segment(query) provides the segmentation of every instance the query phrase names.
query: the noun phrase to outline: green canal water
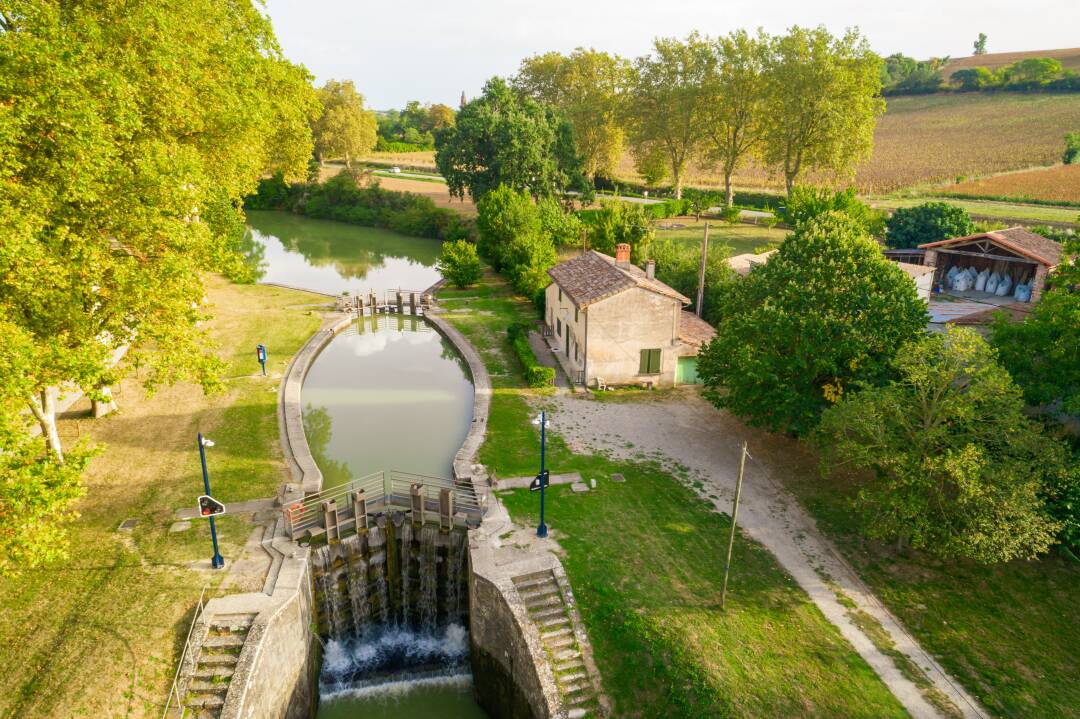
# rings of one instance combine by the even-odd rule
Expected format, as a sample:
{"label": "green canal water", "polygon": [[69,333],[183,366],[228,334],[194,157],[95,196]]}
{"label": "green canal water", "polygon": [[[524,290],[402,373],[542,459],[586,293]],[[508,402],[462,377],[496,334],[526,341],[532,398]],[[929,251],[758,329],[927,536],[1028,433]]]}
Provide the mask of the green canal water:
{"label": "green canal water", "polygon": [[[315,458],[324,475],[324,486],[332,486],[372,472],[393,469],[419,474],[450,476],[452,459],[465,436],[472,419],[473,389],[465,364],[448,342],[421,319],[388,315],[358,321],[331,341],[312,365],[303,388],[305,430]],[[488,716],[474,703],[463,628],[450,627],[446,636],[459,635],[454,641],[390,628],[383,636],[329,640],[321,675],[318,719],[482,719]],[[391,232],[273,212],[249,212],[248,258],[259,267],[259,280],[336,294],[401,289],[424,290],[440,278],[434,264],[440,248],[438,241],[404,236]],[[409,665],[414,659],[418,670],[410,674]]]}

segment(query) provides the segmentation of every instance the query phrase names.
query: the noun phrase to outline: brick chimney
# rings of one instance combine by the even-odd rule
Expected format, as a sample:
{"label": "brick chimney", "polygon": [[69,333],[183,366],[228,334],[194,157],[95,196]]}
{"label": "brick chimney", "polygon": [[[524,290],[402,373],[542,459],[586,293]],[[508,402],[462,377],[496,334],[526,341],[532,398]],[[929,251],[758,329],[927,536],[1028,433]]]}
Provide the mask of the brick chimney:
{"label": "brick chimney", "polygon": [[646,271],[646,277],[651,280],[655,278],[655,261],[651,259],[646,262],[645,273]]}
{"label": "brick chimney", "polygon": [[616,247],[615,260],[616,258],[616,265],[620,267],[629,267],[631,250],[630,245],[626,243],[619,243]]}

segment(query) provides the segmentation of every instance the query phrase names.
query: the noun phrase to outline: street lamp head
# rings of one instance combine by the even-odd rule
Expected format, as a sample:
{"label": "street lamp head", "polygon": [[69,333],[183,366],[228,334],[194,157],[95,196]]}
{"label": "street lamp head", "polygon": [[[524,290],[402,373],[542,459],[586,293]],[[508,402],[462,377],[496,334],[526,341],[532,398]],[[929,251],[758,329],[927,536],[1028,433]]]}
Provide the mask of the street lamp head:
{"label": "street lamp head", "polygon": [[546,419],[545,415],[539,415],[531,420],[531,424],[535,426],[539,426],[542,422],[545,427],[551,427],[551,420]]}
{"label": "street lamp head", "polygon": [[215,446],[213,441],[209,439],[204,437],[203,439],[202,437],[202,443],[204,447],[211,447]]}

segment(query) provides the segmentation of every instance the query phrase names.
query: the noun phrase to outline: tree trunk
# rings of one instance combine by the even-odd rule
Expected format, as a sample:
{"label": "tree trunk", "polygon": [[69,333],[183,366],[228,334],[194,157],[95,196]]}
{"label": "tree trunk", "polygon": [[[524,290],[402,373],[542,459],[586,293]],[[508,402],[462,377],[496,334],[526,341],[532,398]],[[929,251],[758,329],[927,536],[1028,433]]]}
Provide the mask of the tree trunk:
{"label": "tree trunk", "polygon": [[675,199],[680,200],[682,199],[682,178],[681,173],[673,172],[673,186],[675,197]]}
{"label": "tree trunk", "polygon": [[102,386],[97,389],[106,398],[102,401],[96,400],[92,400],[92,415],[95,419],[103,417],[117,410],[117,404],[112,394],[111,388],[107,386]]}
{"label": "tree trunk", "polygon": [[733,205],[732,171],[725,172],[725,207],[730,209]]}
{"label": "tree trunk", "polygon": [[55,402],[50,391],[47,387],[39,393],[39,397],[30,397],[29,402],[30,407],[42,430],[42,434],[45,439],[47,448],[53,453],[60,464],[64,462],[63,450],[57,428]]}

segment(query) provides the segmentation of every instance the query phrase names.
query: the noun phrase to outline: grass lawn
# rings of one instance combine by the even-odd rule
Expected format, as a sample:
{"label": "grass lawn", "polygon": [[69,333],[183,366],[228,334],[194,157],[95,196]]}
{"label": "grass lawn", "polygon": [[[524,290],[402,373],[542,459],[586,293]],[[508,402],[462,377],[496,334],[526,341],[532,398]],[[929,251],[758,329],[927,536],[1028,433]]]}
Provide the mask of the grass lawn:
{"label": "grass lawn", "polygon": [[850,483],[835,479],[826,480],[795,466],[782,477],[882,600],[926,648],[994,714],[1005,717],[1060,718],[1080,716],[1080,604],[1080,564],[1053,557],[1036,561],[983,566],[967,562],[944,562],[920,555],[897,555],[891,548],[859,540],[849,502],[854,490]]}
{"label": "grass lawn", "polygon": [[[760,225],[740,224],[734,225],[714,220],[709,222],[709,239],[710,247],[723,244],[729,247],[732,255],[754,253],[763,248],[777,248],[790,231]],[[691,217],[681,217],[658,221],[657,238],[671,238],[687,246],[699,249],[703,236],[705,221],[696,221]],[[682,227],[670,229],[662,229],[662,227],[678,224]]]}
{"label": "grass lawn", "polygon": [[[730,583],[727,611],[719,610],[721,575],[729,528],[728,517],[714,512],[683,483],[652,464],[613,461],[602,456],[572,454],[557,436],[549,439],[549,466],[554,471],[577,471],[600,482],[596,491],[581,496],[560,487],[551,488],[547,519],[566,554],[563,558],[594,648],[606,689],[620,718],[657,717],[900,717],[906,714],[885,686],[762,547],[742,536],[736,546],[735,560],[740,568]],[[535,473],[539,438],[529,420],[532,413],[517,363],[506,344],[505,327],[512,321],[536,318],[531,304],[513,296],[502,280],[488,271],[480,287],[439,293],[447,318],[466,334],[484,357],[495,386],[487,435],[479,459],[502,477]],[[527,525],[536,523],[536,495],[524,490],[503,493],[503,499],[517,522]],[[623,473],[626,484],[609,483],[612,472]]]}
{"label": "grass lawn", "polygon": [[999,219],[1004,222],[1010,220],[1038,222],[1076,222],[1080,211],[1076,208],[1062,208],[1047,206],[988,201],[955,199],[950,197],[936,197],[929,194],[925,196],[900,198],[870,198],[870,203],[873,207],[885,209],[894,209],[913,206],[933,201],[945,202],[962,208],[969,212],[972,216]]}
{"label": "grass lawn", "polygon": [[[70,441],[78,434],[105,448],[86,471],[87,494],[78,505],[81,516],[70,526],[71,558],[47,568],[0,581],[0,639],[6,659],[0,685],[0,717],[159,717],[194,606],[202,586],[220,582],[224,575],[197,568],[208,565],[211,552],[208,528],[198,520],[187,532],[169,533],[175,509],[193,505],[202,488],[195,436],[201,430],[217,443],[207,454],[215,496],[227,502],[272,495],[288,474],[281,459],[276,412],[278,379],[256,377],[255,344],[266,343],[270,354],[268,370],[280,376],[288,360],[319,325],[319,314],[302,305],[322,301],[313,295],[262,286],[237,286],[211,276],[207,291],[215,313],[210,329],[228,365],[226,392],[209,398],[189,384],[165,388],[149,399],[131,378],[118,388],[119,414],[99,420],[86,419],[87,402],[75,406],[61,422],[61,435]],[[227,565],[234,559],[253,528],[241,517],[226,515],[217,524]],[[116,531],[121,521],[130,517],[139,521],[133,531]]]}

